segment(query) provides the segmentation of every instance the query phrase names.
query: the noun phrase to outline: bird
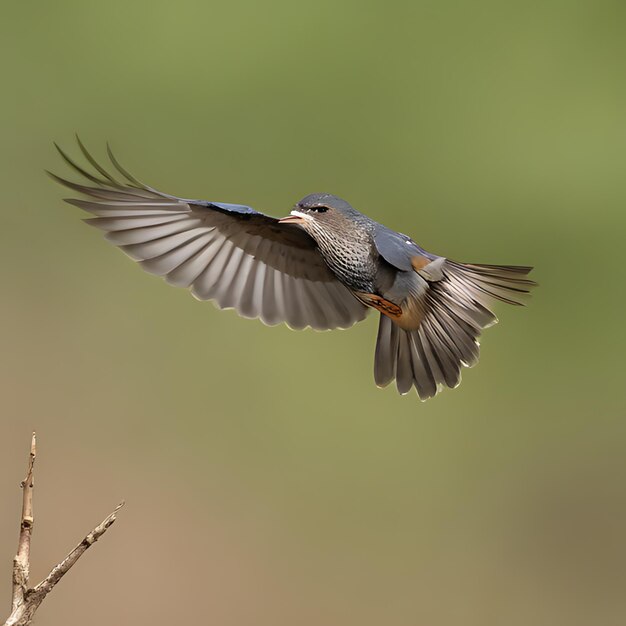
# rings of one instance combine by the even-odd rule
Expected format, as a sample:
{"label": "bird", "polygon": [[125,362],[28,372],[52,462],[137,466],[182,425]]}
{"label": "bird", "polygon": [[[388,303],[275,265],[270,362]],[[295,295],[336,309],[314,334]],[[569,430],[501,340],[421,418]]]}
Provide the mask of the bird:
{"label": "bird", "polygon": [[148,272],[162,277],[171,285],[188,288],[197,300],[212,300],[221,309],[233,308],[244,318],[258,318],[271,327],[282,322],[297,330],[309,327],[316,330],[346,329],[363,320],[371,309],[380,312],[374,360],[374,381],[381,388],[395,381],[398,393],[406,395],[414,388],[422,401],[435,396],[443,387],[456,388],[461,380],[461,368],[476,365],[479,355],[479,340],[482,330],[498,322],[491,306],[497,301],[522,306],[535,282],[527,278],[532,266],[469,264],[427,252],[408,236],[380,224],[352,207],[347,201],[329,193],[313,193],[298,201],[286,217],[274,218],[241,204],[189,199],[163,193],[139,181],[120,164],[107,143],[107,154],[113,170],[102,167],[76,136],[78,147],[86,163],[80,165],[55,143],[62,160],[83,179],[80,184],[47,172],[55,181],[83,196],[64,200],[94,216],[84,220],[105,233],[105,238],[141,265]]}

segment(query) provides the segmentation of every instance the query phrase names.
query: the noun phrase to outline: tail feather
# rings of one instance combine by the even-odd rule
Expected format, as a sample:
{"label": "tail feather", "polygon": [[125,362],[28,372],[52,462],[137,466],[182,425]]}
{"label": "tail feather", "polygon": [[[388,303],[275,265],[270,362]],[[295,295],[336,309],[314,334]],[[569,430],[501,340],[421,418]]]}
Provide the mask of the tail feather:
{"label": "tail feather", "polygon": [[482,330],[498,321],[490,307],[496,300],[520,306],[535,283],[524,277],[531,271],[532,267],[489,265],[469,265],[446,260],[441,281],[428,282],[428,288],[421,292],[422,305],[426,312],[418,328],[405,331],[381,313],[375,357],[375,381],[378,386],[385,386],[395,379],[398,391],[406,395],[414,386],[421,400],[433,397],[443,386],[456,387],[461,381],[461,367],[471,367],[477,363],[479,355],[479,338]]}
{"label": "tail feather", "polygon": [[426,355],[423,343],[422,338],[419,332],[414,332],[409,334],[410,341],[412,349],[411,353],[414,376],[414,381],[419,397],[429,398],[433,396],[437,393],[437,379],[435,374],[432,369],[430,361]]}
{"label": "tail feather", "polygon": [[398,349],[400,333],[400,328],[392,322],[388,317],[381,314],[381,320],[379,327],[376,348],[374,373],[375,381],[378,386],[383,387],[387,385],[396,378]]}
{"label": "tail feather", "polygon": [[397,358],[397,362],[396,385],[399,393],[403,395],[409,392],[414,383],[414,373],[410,342],[410,337],[405,331],[401,331],[399,339]]}

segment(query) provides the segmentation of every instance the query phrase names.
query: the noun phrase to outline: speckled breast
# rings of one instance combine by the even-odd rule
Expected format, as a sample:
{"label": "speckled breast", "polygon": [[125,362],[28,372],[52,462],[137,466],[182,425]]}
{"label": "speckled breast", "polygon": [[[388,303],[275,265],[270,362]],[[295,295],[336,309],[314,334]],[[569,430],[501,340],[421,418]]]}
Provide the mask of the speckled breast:
{"label": "speckled breast", "polygon": [[375,263],[372,252],[372,245],[367,235],[360,233],[358,237],[343,238],[339,240],[331,237],[318,238],[318,245],[325,261],[331,270],[343,284],[356,291],[372,293],[374,289]]}

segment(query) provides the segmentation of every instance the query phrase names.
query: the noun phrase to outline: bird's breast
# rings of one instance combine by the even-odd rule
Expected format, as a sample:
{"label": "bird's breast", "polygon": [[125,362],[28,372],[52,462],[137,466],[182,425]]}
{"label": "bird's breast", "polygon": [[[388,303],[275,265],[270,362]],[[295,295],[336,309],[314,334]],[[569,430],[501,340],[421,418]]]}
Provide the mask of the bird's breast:
{"label": "bird's breast", "polygon": [[318,241],[318,245],[325,262],[338,279],[349,288],[356,291],[365,291],[372,292],[374,288],[374,280],[376,273],[375,263],[372,253],[371,247],[368,242],[356,238],[354,239]]}

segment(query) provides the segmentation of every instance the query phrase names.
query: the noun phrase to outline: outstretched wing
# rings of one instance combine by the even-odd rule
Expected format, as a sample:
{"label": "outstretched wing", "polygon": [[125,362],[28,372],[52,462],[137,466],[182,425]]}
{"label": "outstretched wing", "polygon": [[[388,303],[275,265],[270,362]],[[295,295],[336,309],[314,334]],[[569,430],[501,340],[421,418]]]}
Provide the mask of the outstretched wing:
{"label": "outstretched wing", "polygon": [[280,224],[277,219],[259,213],[247,206],[180,198],[163,193],[141,183],[121,167],[109,149],[108,154],[115,169],[124,180],[120,182],[96,162],[78,139],[82,154],[95,171],[90,171],[78,165],[56,145],[65,162],[89,182],[79,185],[50,173],[53,179],[88,198],[65,200],[95,215],[88,223],[106,232],[106,239],[115,244],[147,271],[164,277],[168,283],[191,289],[193,295],[200,300],[214,300],[220,308],[233,308],[244,317],[259,318],[269,326],[284,322],[294,329],[309,327],[319,330],[350,327],[365,317],[367,310],[328,269],[313,239],[297,226]]}
{"label": "outstretched wing", "polygon": [[405,395],[414,385],[422,401],[434,396],[442,386],[455,387],[460,383],[462,366],[472,367],[478,360],[479,352],[478,340],[483,329],[498,321],[491,308],[495,300],[521,305],[535,283],[526,278],[532,267],[518,266],[463,264],[427,253],[406,236],[381,226],[375,230],[375,244],[380,255],[390,264],[405,274],[399,284],[405,294],[401,320],[395,324],[387,317],[381,315],[375,361],[375,381],[380,386],[385,386],[395,378],[399,392]]}

